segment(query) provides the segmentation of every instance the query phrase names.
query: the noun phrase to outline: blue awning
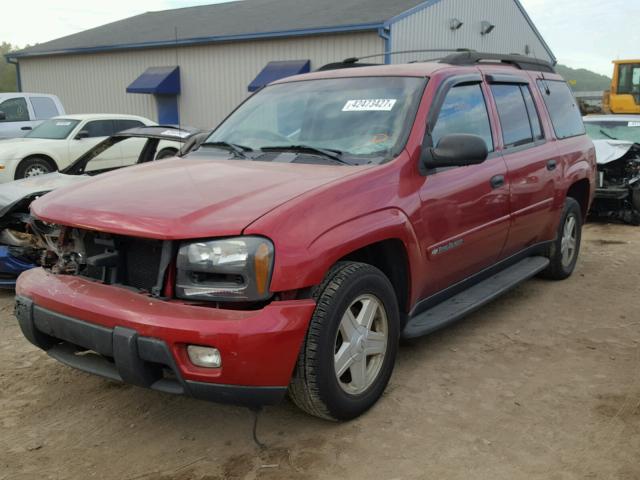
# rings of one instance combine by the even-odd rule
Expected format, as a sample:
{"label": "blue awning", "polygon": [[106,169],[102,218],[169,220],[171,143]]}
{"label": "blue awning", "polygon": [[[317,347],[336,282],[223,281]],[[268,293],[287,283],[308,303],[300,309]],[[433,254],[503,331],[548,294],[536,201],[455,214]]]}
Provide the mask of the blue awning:
{"label": "blue awning", "polygon": [[149,68],[132,83],[126,89],[127,93],[155,94],[158,95],[175,95],[179,94],[181,90],[180,79],[180,71],[178,66],[172,66],[168,67],[153,67]]}
{"label": "blue awning", "polygon": [[251,83],[248,88],[249,92],[254,92],[272,82],[280,79],[299,74],[310,72],[310,60],[279,61],[275,61],[269,62],[266,66]]}

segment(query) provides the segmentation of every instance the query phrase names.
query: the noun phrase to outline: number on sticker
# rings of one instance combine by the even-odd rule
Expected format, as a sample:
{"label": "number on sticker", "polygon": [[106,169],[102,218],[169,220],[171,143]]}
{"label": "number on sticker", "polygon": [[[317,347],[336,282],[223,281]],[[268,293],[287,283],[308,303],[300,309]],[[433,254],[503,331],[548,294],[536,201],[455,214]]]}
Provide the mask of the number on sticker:
{"label": "number on sticker", "polygon": [[361,100],[349,100],[342,109],[343,112],[364,111],[391,111],[395,105],[397,101],[396,99],[363,99]]}

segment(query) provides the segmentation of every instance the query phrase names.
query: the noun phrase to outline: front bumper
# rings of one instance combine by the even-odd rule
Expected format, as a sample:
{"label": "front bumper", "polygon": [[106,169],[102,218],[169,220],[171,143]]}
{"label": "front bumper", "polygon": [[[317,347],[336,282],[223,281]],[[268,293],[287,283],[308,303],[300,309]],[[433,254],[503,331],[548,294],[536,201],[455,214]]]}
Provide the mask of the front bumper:
{"label": "front bumper", "polygon": [[[169,393],[181,394],[212,401],[253,406],[277,403],[285,394],[315,303],[310,300],[275,302],[258,311],[232,311],[159,300],[119,287],[105,285],[77,277],[49,274],[40,268],[22,274],[17,284],[16,315],[26,338],[54,358],[70,366],[109,378]],[[206,369],[192,365],[185,351],[188,344],[216,347],[222,354],[222,368]]]}
{"label": "front bumper", "polygon": [[18,275],[25,271],[37,267],[35,265],[10,255],[8,246],[1,245],[0,248],[0,289],[14,289]]}

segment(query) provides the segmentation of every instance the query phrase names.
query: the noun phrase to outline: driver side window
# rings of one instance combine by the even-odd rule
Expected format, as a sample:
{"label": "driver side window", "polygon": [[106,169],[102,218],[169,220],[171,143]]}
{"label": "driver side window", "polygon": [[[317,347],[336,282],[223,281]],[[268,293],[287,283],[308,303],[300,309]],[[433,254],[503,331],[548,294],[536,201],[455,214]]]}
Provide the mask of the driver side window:
{"label": "driver side window", "polygon": [[488,112],[484,96],[480,84],[459,85],[450,89],[441,108],[438,118],[432,130],[433,145],[437,146],[441,138],[450,134],[472,134],[477,135],[484,139],[490,153],[494,148]]}
{"label": "driver side window", "polygon": [[28,107],[25,98],[20,97],[6,100],[0,104],[0,111],[4,112],[6,118],[0,122],[21,122],[30,120],[29,116]]}

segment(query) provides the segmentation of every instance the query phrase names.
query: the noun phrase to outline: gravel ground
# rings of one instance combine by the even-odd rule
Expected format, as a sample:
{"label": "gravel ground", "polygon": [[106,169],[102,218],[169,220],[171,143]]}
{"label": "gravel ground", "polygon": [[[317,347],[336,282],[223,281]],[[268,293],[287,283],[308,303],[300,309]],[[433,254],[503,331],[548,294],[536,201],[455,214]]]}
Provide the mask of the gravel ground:
{"label": "gravel ground", "polygon": [[391,383],[378,405],[363,417],[347,424],[332,424],[302,414],[289,403],[267,409],[258,416],[258,437],[266,446],[260,449],[252,440],[253,415],[245,409],[206,403],[117,384],[65,367],[25,341],[12,315],[13,294],[0,292],[0,479],[156,479],[160,480],[267,479],[542,479],[640,479],[640,228],[590,224],[585,228],[582,257],[574,277],[561,283],[534,279],[458,324],[402,348]]}

